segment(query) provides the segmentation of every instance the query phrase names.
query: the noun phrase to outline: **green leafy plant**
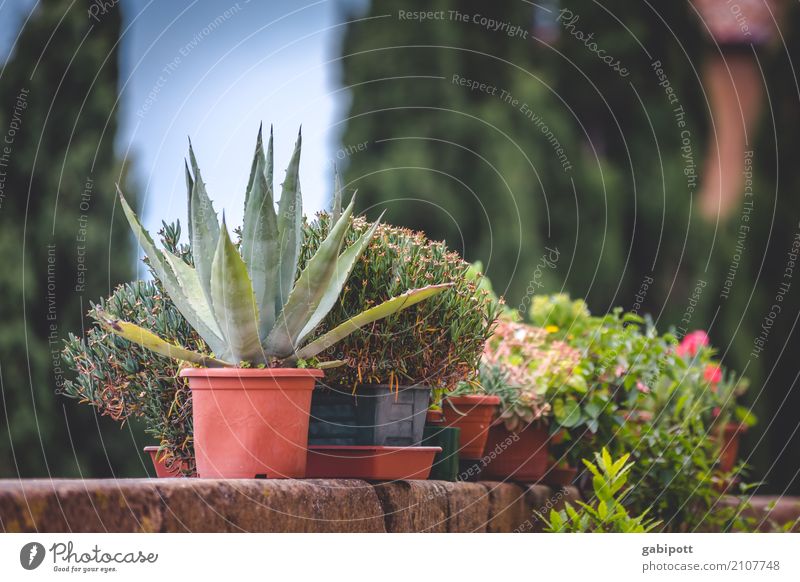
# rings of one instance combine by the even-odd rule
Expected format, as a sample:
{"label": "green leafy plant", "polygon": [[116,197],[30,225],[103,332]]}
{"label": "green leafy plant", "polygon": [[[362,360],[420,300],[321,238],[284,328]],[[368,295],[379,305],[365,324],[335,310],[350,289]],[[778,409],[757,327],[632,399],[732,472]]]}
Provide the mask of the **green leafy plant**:
{"label": "green leafy plant", "polygon": [[[338,327],[363,306],[377,306],[404,289],[452,283],[451,287],[411,311],[399,312],[363,328],[344,339],[325,354],[331,358],[345,360],[346,364],[327,373],[327,381],[354,388],[358,384],[426,384],[442,393],[453,389],[459,381],[471,381],[476,374],[484,344],[492,332],[498,308],[490,299],[488,292],[480,288],[481,276],[470,273],[470,265],[440,242],[430,241],[421,233],[381,223],[354,266],[337,302],[319,326],[319,334]],[[301,266],[307,263],[329,234],[335,216],[325,211],[307,225]],[[362,217],[349,219],[351,227],[344,244],[358,240],[372,228]]]}
{"label": "green leafy plant", "polygon": [[552,510],[549,517],[539,515],[546,523],[545,531],[559,533],[593,532],[612,533],[646,533],[653,530],[660,524],[656,521],[647,518],[647,511],[635,516],[631,516],[621,500],[631,488],[625,488],[629,472],[633,464],[628,462],[629,455],[625,454],[614,461],[607,449],[603,448],[601,453],[595,453],[595,464],[584,459],[584,464],[591,474],[594,499],[589,503],[577,502],[577,509],[567,502],[564,509],[560,511]]}
{"label": "green leafy plant", "polygon": [[206,190],[191,144],[189,154],[192,172],[186,164],[189,218],[189,236],[194,262],[192,267],[169,250],[159,250],[119,191],[122,208],[158,279],[174,304],[213,354],[191,350],[163,339],[145,328],[101,312],[94,313],[107,330],[162,355],[208,367],[259,366],[305,366],[309,360],[319,367],[332,366],[335,362],[319,363],[317,355],[360,328],[436,295],[453,285],[448,282],[408,291],[370,307],[306,343],[335,304],[353,268],[377,229],[378,223],[366,226],[353,243],[342,249],[351,224],[354,200],[342,211],[340,188],[336,189],[336,215],[330,230],[294,280],[303,243],[302,200],[299,183],[301,138],[299,134],[289,165],[276,213],[272,187],[273,164],[272,135],[265,155],[260,129],[246,193],[244,218],[239,249],[230,239],[224,216],[221,226]]}

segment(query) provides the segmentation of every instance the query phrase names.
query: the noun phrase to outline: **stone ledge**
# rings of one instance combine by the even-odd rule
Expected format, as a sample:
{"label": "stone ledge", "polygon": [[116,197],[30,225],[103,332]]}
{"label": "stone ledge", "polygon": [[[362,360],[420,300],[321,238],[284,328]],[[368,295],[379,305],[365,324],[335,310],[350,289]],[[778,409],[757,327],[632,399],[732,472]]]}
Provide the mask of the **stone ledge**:
{"label": "stone ledge", "polygon": [[[580,498],[575,488],[554,489],[541,485],[526,486],[499,482],[455,483],[436,481],[403,481],[373,484],[356,480],[261,480],[125,479],[121,480],[0,480],[0,530],[7,532],[391,532],[515,532],[540,531],[542,525],[535,513],[562,507],[565,501]],[[785,522],[800,517],[800,499],[755,497],[750,501],[758,516]]]}

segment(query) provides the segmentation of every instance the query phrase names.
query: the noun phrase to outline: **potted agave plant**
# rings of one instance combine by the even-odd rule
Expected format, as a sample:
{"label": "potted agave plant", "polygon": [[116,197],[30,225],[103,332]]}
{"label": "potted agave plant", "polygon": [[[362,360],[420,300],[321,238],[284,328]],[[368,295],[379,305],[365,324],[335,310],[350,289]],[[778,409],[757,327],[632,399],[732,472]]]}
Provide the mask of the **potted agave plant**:
{"label": "potted agave plant", "polygon": [[350,272],[379,225],[373,223],[351,244],[343,245],[351,226],[354,200],[336,217],[327,235],[298,274],[298,261],[303,243],[302,199],[299,184],[301,137],[297,139],[276,211],[272,188],[273,160],[272,134],[265,155],[260,129],[245,198],[244,222],[239,247],[231,240],[224,216],[220,224],[209,197],[190,143],[189,156],[192,170],[186,165],[189,214],[189,234],[195,267],[191,267],[171,251],[158,249],[120,192],[121,206],[156,276],[178,310],[206,344],[208,351],[193,351],[163,339],[148,330],[105,313],[96,312],[101,324],[109,331],[157,353],[189,363],[179,372],[189,383],[193,399],[194,445],[198,477],[226,478],[289,478],[305,476],[310,399],[315,382],[324,375],[322,369],[339,364],[334,361],[320,361],[320,354],[361,327],[416,304],[447,289],[447,283],[409,291],[371,307],[309,341],[311,336],[337,301]]}

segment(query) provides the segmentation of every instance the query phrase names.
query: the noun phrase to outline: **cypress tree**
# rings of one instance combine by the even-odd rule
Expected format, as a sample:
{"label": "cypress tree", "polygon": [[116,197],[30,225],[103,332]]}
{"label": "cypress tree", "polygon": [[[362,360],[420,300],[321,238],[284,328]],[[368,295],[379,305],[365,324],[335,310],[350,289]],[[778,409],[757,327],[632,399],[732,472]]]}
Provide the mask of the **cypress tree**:
{"label": "cypress tree", "polygon": [[120,212],[115,212],[115,182],[124,183],[124,166],[113,150],[117,124],[118,46],[121,18],[117,7],[90,19],[88,2],[44,0],[24,26],[0,77],[0,243],[5,266],[0,271],[0,322],[0,365],[2,434],[0,438],[0,476],[99,475],[110,474],[109,461],[131,447],[130,438],[109,420],[96,420],[90,407],[77,406],[56,395],[65,371],[59,355],[68,332],[81,333],[89,301],[108,294],[115,285],[132,277],[134,256],[132,241]]}

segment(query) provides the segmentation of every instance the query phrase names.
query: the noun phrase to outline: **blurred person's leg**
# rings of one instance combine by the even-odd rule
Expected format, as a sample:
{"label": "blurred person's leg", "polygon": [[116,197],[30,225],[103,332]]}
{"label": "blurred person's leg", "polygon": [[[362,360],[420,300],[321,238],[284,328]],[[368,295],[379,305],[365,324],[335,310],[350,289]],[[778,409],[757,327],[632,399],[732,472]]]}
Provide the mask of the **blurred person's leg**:
{"label": "blurred person's leg", "polygon": [[743,191],[744,179],[743,171],[745,150],[752,146],[753,135],[762,109],[763,94],[761,74],[753,54],[746,52],[743,46],[741,50],[727,51],[709,58],[703,70],[711,111],[712,121],[700,192],[699,209],[703,217],[710,222],[727,219],[737,207]]}
{"label": "blurred person's leg", "polygon": [[699,198],[699,212],[708,221],[727,220],[738,205],[743,192],[744,178],[743,173],[745,152],[752,144],[763,102],[763,82],[753,49],[770,43],[776,35],[779,0],[738,0],[734,3],[727,0],[691,0],[713,44],[712,53],[703,69],[704,80],[711,110],[711,127]]}

